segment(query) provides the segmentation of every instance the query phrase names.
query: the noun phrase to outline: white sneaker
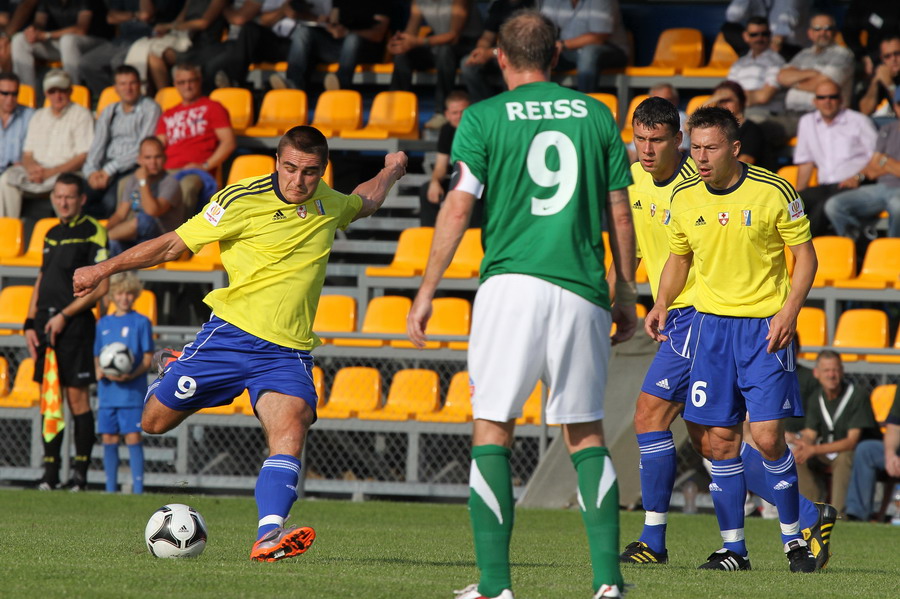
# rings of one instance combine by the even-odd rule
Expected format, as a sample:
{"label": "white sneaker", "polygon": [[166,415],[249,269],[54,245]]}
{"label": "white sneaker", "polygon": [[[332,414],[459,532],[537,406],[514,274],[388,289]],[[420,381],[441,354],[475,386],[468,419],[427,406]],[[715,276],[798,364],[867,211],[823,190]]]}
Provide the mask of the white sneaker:
{"label": "white sneaker", "polygon": [[514,599],[514,596],[511,590],[507,589],[503,590],[500,595],[493,598],[487,598],[480,594],[477,583],[474,583],[460,590],[454,590],[455,595],[455,599]]}
{"label": "white sneaker", "polygon": [[624,592],[620,591],[619,587],[615,585],[601,585],[597,592],[592,599],[618,599],[624,596]]}

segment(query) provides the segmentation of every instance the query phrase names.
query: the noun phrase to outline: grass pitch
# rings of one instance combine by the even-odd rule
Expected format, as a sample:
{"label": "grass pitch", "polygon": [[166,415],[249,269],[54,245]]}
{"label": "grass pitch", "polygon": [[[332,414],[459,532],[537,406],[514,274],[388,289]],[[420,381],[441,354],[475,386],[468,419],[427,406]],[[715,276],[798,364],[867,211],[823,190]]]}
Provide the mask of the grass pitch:
{"label": "grass pitch", "polygon": [[[477,580],[466,506],[380,502],[304,501],[295,505],[292,523],[310,525],[317,530],[317,540],[309,552],[297,558],[269,564],[248,561],[249,549],[255,538],[256,510],[252,498],[153,494],[141,496],[0,490],[0,597],[66,597],[113,598],[148,597],[232,598],[278,597],[395,599],[452,598],[450,591]],[[777,522],[752,519],[746,525],[754,571],[732,573],[700,572],[695,569],[720,543],[714,516],[672,514],[669,524],[669,566],[625,566],[625,580],[634,585],[628,598],[695,599],[699,598],[896,597],[900,592],[900,530],[890,526],[839,522],[833,531],[833,560],[825,573],[792,576],[781,550]],[[591,571],[580,515],[572,511],[518,510],[512,549],[514,591],[518,599],[590,598]],[[152,558],[143,543],[143,529],[150,514],[164,503],[187,503],[202,512],[210,531],[206,551],[197,559],[169,560]],[[644,515],[622,512],[622,545],[638,537]]]}

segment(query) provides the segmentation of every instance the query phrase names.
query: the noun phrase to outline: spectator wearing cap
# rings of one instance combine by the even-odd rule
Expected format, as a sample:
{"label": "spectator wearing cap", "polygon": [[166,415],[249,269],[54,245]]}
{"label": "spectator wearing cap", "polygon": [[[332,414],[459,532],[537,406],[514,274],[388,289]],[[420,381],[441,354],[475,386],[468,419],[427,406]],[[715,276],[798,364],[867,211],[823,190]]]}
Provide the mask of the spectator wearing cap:
{"label": "spectator wearing cap", "polygon": [[49,101],[49,106],[36,111],[29,123],[24,143],[21,164],[10,167],[0,177],[0,210],[8,216],[17,217],[21,215],[23,198],[47,200],[58,175],[65,172],[79,172],[83,166],[93,138],[94,121],[90,111],[71,101],[72,81],[68,74],[60,69],[52,69],[44,77],[43,90]]}

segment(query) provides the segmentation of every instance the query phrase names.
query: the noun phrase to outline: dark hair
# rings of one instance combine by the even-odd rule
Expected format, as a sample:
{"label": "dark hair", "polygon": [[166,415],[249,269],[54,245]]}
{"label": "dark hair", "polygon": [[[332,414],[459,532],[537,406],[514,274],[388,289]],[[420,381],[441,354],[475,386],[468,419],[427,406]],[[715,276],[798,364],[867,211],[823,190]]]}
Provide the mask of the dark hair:
{"label": "dark hair", "polygon": [[309,126],[295,126],[284,134],[279,142],[277,150],[278,157],[282,155],[286,147],[290,147],[304,153],[316,154],[321,160],[323,170],[328,162],[328,145],[327,140],[323,134],[316,128]]}
{"label": "dark hair", "polygon": [[18,85],[20,84],[20,79],[15,73],[11,72],[2,72],[0,75],[0,81],[12,81]]}
{"label": "dark hair", "polygon": [[885,34],[880,41],[879,45],[892,41],[900,41],[900,31],[894,30]]}
{"label": "dark hair", "polygon": [[58,176],[54,184],[54,189],[57,184],[72,185],[76,185],[79,196],[86,194],[87,189],[85,181],[81,176],[73,172],[64,172]]}
{"label": "dark hair", "polygon": [[165,153],[166,147],[159,138],[151,135],[146,137],[141,140],[139,144],[139,148],[142,148],[145,143],[153,143],[157,144],[160,149]]}
{"label": "dark hair", "polygon": [[558,33],[556,25],[540,12],[529,9],[519,11],[515,13],[501,25],[498,35],[498,46],[503,52],[512,68],[518,70],[535,70],[543,72],[549,70],[553,61]]}
{"label": "dark hair", "polygon": [[740,111],[741,113],[746,106],[746,94],[743,88],[739,83],[730,80],[726,80],[717,85],[714,89],[714,93],[720,89],[727,89],[734,93],[740,106]]}
{"label": "dark hair", "polygon": [[444,103],[446,105],[452,102],[462,101],[469,102],[470,98],[469,93],[464,89],[455,89],[446,96]]}
{"label": "dark hair", "polygon": [[651,129],[661,126],[668,127],[669,131],[674,135],[680,131],[680,116],[678,110],[672,103],[665,99],[657,96],[652,96],[641,102],[635,110],[633,114],[632,124],[639,124]]}
{"label": "dark hair", "polygon": [[130,65],[124,64],[117,67],[114,71],[114,76],[129,74],[134,76],[140,83],[140,75],[136,68]]}
{"label": "dark hair", "polygon": [[739,125],[733,113],[726,109],[718,107],[701,107],[694,112],[690,117],[687,124],[689,132],[692,134],[694,129],[718,128],[725,136],[730,143],[738,140],[738,135]]}
{"label": "dark hair", "polygon": [[750,25],[766,26],[768,29],[769,23],[767,17],[756,15],[749,18],[745,27],[745,31]]}

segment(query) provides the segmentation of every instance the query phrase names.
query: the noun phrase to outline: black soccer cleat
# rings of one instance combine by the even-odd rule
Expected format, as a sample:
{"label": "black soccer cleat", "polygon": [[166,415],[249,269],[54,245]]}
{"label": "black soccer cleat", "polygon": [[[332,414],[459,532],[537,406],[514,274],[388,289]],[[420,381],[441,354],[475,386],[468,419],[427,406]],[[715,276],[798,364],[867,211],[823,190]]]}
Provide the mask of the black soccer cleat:
{"label": "black soccer cleat", "polygon": [[837,518],[837,510],[832,505],[825,503],[815,503],[819,516],[816,524],[812,527],[804,529],[801,532],[811,551],[816,560],[816,570],[824,569],[827,565],[829,561],[831,552],[830,541],[831,533]]}
{"label": "black soccer cleat", "polygon": [[659,552],[654,551],[645,543],[641,541],[635,541],[626,546],[625,550],[619,555],[619,563],[640,564],[666,564],[668,561],[668,555],[667,551]]}
{"label": "black soccer cleat", "polygon": [[801,539],[794,539],[785,544],[784,549],[790,565],[790,571],[793,573],[811,573],[817,570],[817,561],[806,542]]}
{"label": "black soccer cleat", "polygon": [[698,569],[729,571],[748,570],[752,569],[749,559],[738,554],[734,551],[723,548],[718,550],[709,556],[707,562],[698,567]]}

